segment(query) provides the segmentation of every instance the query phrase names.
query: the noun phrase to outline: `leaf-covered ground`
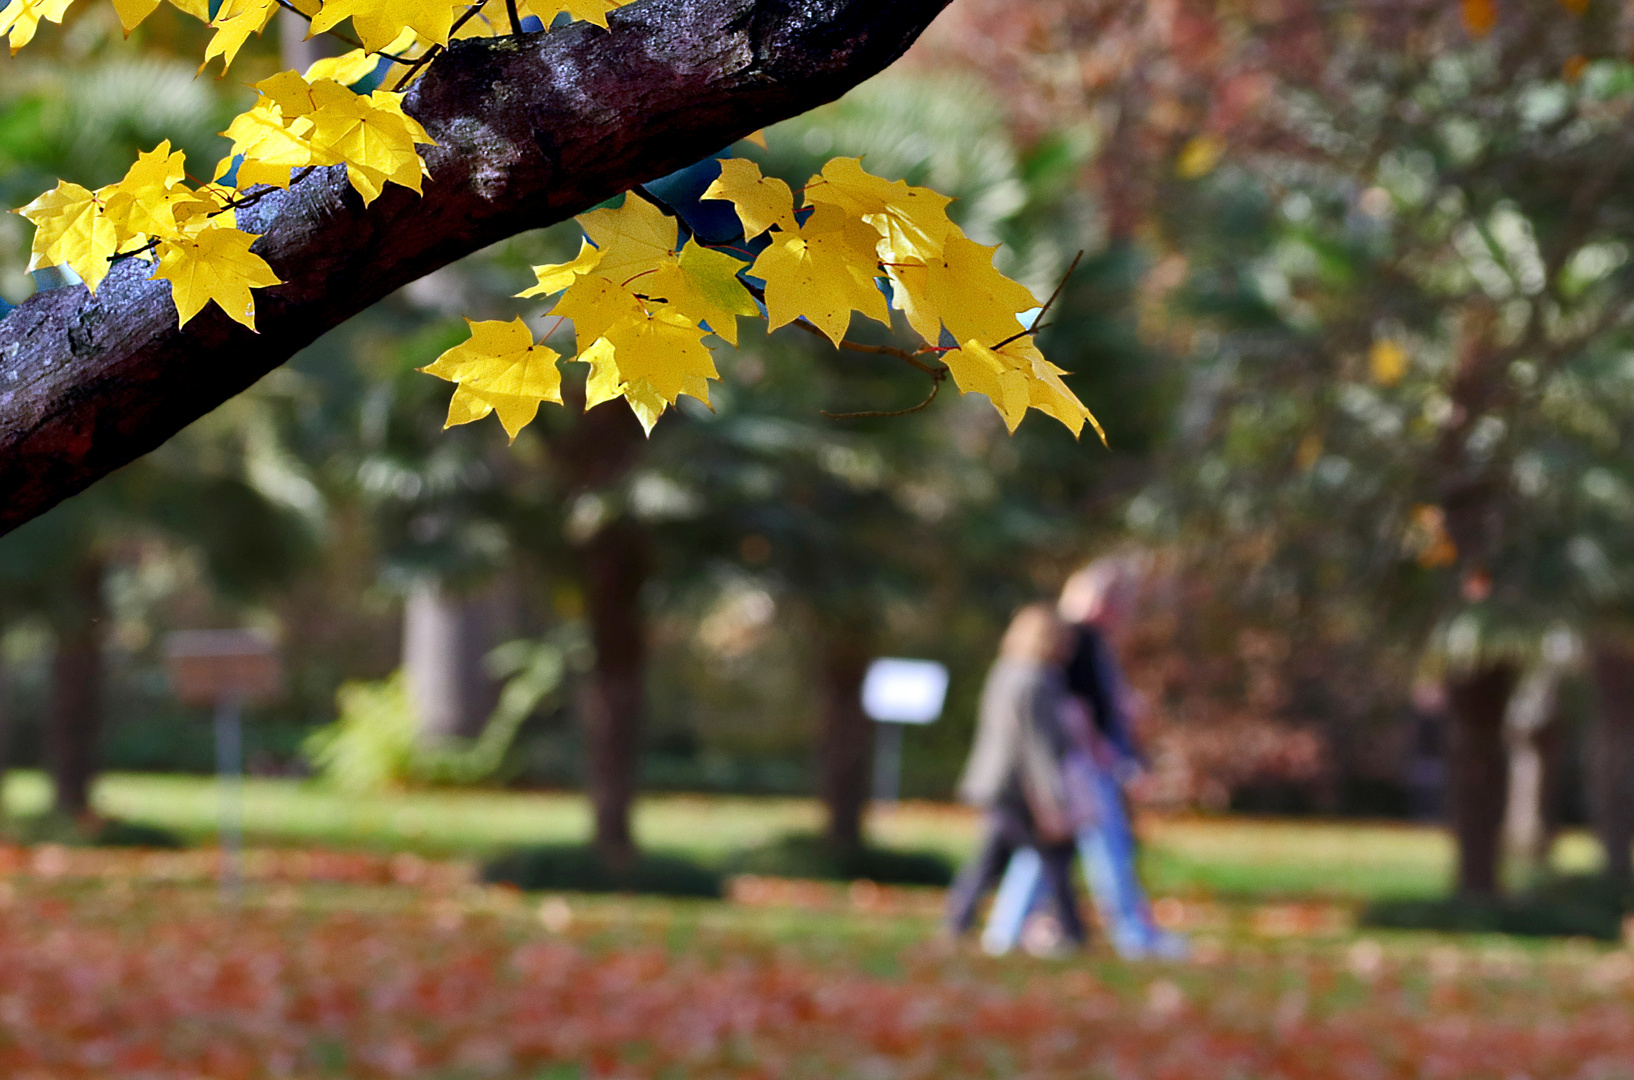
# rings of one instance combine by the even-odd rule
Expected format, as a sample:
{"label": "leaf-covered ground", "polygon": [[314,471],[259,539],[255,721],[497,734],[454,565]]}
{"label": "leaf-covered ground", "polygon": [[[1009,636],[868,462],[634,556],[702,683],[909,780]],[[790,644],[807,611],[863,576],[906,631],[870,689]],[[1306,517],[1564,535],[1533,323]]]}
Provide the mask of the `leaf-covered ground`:
{"label": "leaf-covered ground", "polygon": [[1133,967],[1097,954],[1069,961],[989,960],[934,938],[934,892],[743,881],[728,904],[534,896],[471,884],[467,867],[412,858],[259,852],[241,908],[224,906],[211,882],[210,853],[143,854],[0,848],[0,1077],[45,1078],[490,1077],[1045,1078],[1535,1078],[1634,1078],[1634,955],[1591,945],[1354,936],[1339,905],[1247,907],[1170,903],[1165,916],[1199,933],[1199,957],[1188,965]]}

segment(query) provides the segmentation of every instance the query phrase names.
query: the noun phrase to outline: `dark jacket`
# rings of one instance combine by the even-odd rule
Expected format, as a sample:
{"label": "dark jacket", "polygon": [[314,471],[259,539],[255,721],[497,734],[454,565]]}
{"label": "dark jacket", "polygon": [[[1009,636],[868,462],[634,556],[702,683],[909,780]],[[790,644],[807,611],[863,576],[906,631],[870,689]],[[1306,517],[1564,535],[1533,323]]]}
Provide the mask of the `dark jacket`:
{"label": "dark jacket", "polygon": [[1069,692],[1085,702],[1098,732],[1124,761],[1140,761],[1127,715],[1122,704],[1122,674],[1115,657],[1101,634],[1095,627],[1081,624],[1075,627],[1075,643],[1073,653],[1066,667],[1066,685]]}

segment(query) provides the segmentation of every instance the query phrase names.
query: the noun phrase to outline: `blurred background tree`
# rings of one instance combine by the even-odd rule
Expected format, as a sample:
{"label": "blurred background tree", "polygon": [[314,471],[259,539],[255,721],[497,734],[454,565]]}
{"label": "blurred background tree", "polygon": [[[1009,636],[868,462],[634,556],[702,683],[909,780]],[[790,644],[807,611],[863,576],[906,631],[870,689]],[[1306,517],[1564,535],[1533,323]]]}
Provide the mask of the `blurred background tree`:
{"label": "blurred background tree", "polygon": [[[1079,116],[1106,149],[1090,179],[1107,203],[1109,235],[1134,238],[1147,253],[1142,328],[1190,359],[1171,446],[1127,514],[1135,533],[1176,548],[1180,579],[1208,585],[1187,595],[1225,629],[1201,650],[1277,653],[1280,679],[1260,687],[1254,709],[1321,725],[1340,763],[1397,714],[1416,675],[1445,681],[1450,810],[1459,846],[1458,888],[1476,896],[1496,892],[1517,683],[1558,642],[1580,635],[1600,655],[1599,785],[1604,794],[1626,787],[1629,770],[1616,677],[1617,614],[1625,602],[1627,471],[1621,444],[1628,323],[1624,190],[1629,159],[1627,43],[1614,4],[1396,5],[1359,12],[1298,3],[1263,11],[1204,2],[1146,5],[1070,1],[1021,9],[1004,3],[965,4],[939,42],[1002,81],[1021,121],[1037,128]],[[1626,793],[1597,800],[1613,876],[1627,876]],[[1561,746],[1545,717],[1518,744]]]}

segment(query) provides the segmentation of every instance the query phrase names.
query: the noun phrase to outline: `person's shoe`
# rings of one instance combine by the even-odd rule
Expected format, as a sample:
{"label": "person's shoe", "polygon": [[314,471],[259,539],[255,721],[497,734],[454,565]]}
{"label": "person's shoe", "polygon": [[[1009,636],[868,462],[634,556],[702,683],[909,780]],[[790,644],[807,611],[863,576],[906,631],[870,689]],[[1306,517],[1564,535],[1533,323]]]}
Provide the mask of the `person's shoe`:
{"label": "person's shoe", "polygon": [[1167,961],[1184,961],[1190,957],[1190,942],[1182,935],[1159,928],[1151,928],[1146,945],[1146,954],[1149,958]]}
{"label": "person's shoe", "polygon": [[1056,918],[1048,915],[1034,915],[1024,926],[1020,942],[1023,950],[1032,956],[1047,959],[1063,959],[1077,954],[1084,948],[1085,942],[1067,937]]}
{"label": "person's shoe", "polygon": [[1011,952],[1014,944],[1003,935],[990,932],[984,932],[980,940],[980,948],[986,955],[995,957],[1006,955]]}

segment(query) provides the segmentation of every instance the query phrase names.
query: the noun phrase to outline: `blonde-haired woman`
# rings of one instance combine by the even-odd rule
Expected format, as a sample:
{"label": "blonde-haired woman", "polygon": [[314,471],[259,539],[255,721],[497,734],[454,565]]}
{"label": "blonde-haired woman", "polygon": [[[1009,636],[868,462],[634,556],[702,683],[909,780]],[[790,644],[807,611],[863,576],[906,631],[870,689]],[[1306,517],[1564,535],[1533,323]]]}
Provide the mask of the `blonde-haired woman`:
{"label": "blonde-haired woman", "polygon": [[1005,634],[983,690],[975,742],[959,786],[960,798],[985,810],[983,840],[977,853],[961,870],[950,893],[946,924],[953,934],[962,934],[972,926],[981,897],[997,882],[1015,851],[1034,847],[1042,857],[1044,882],[1055,902],[1064,940],[1075,945],[1083,943],[1084,933],[1070,879],[1073,827],[1061,766],[1069,744],[1060,719],[1067,702],[1061,667],[1073,644],[1067,627],[1048,604],[1032,604],[1018,610]]}

